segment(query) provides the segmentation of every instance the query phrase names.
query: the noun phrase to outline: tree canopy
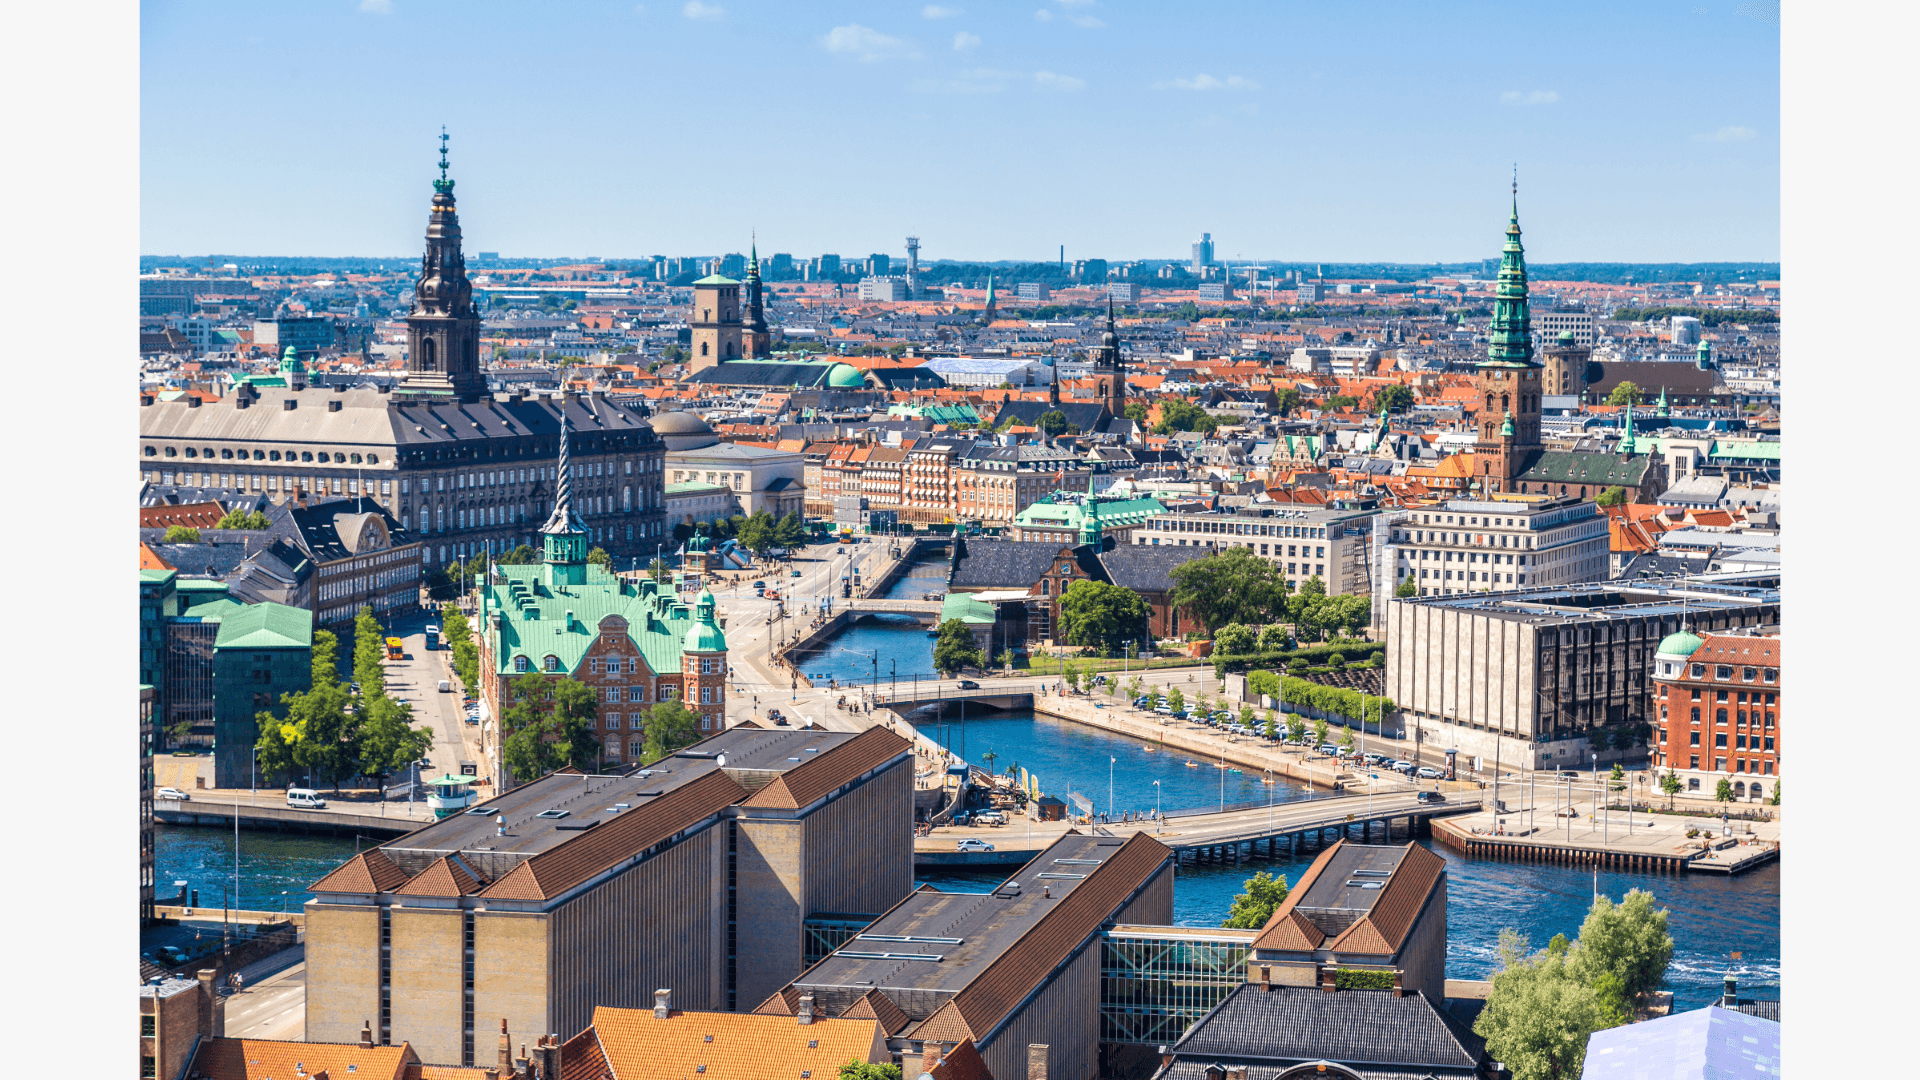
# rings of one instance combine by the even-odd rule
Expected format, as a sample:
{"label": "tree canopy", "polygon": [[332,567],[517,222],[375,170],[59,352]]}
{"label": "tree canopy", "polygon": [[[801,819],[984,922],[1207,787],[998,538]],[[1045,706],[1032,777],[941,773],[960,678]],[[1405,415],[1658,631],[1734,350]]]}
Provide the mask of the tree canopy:
{"label": "tree canopy", "polygon": [[677,698],[655,704],[646,711],[642,764],[652,764],[699,740],[698,715],[688,708]]}
{"label": "tree canopy", "polygon": [[1643,394],[1640,387],[1630,380],[1623,380],[1614,387],[1608,396],[1607,403],[1612,406],[1628,406],[1641,404],[1643,400]]}
{"label": "tree canopy", "polygon": [[1389,412],[1403,412],[1413,407],[1416,397],[1410,386],[1397,383],[1381,387],[1375,392],[1372,399],[1370,411],[1377,412],[1384,408]]}
{"label": "tree canopy", "polygon": [[172,525],[163,533],[162,542],[170,544],[187,544],[200,543],[202,539],[200,531],[196,528],[179,525]]}
{"label": "tree canopy", "polygon": [[1623,505],[1627,500],[1627,490],[1621,486],[1613,486],[1604,490],[1595,497],[1595,502],[1598,506],[1605,507]]}
{"label": "tree canopy", "polygon": [[1210,434],[1219,427],[1219,421],[1200,406],[1179,398],[1165,398],[1160,401],[1161,418],[1152,429],[1154,433],[1163,435],[1178,431],[1197,431]]}
{"label": "tree canopy", "polygon": [[1256,929],[1263,927],[1290,891],[1285,875],[1275,876],[1263,870],[1243,882],[1245,890],[1234,897],[1227,919],[1222,923],[1223,928]]}
{"label": "tree canopy", "polygon": [[1074,581],[1060,598],[1061,626],[1065,640],[1071,645],[1118,647],[1125,640],[1144,641],[1151,610],[1149,604],[1136,592],[1104,582],[1082,579]]}
{"label": "tree canopy", "polygon": [[962,620],[956,618],[947,620],[939,626],[933,654],[933,662],[936,669],[944,675],[950,675],[967,666],[982,668],[986,667],[986,660],[977,646],[972,632]]}
{"label": "tree canopy", "polygon": [[1275,621],[1278,613],[1285,610],[1286,582],[1274,565],[1243,548],[1229,548],[1219,553],[1179,564],[1169,572],[1176,586],[1170,601],[1178,608],[1186,610],[1210,629],[1234,623],[1261,625]]}
{"label": "tree canopy", "polygon": [[1241,623],[1230,623],[1215,630],[1213,634],[1213,648],[1215,652],[1229,654],[1240,654],[1252,652],[1257,645],[1258,637],[1255,630]]}
{"label": "tree canopy", "polygon": [[1053,409],[1043,413],[1036,419],[1036,426],[1044,433],[1050,437],[1055,437],[1065,433],[1078,431],[1077,427],[1071,424],[1061,410]]}
{"label": "tree canopy", "polygon": [[267,529],[270,523],[266,515],[258,511],[247,511],[237,507],[230,510],[216,523],[215,528],[225,530],[233,529],[252,530]]}

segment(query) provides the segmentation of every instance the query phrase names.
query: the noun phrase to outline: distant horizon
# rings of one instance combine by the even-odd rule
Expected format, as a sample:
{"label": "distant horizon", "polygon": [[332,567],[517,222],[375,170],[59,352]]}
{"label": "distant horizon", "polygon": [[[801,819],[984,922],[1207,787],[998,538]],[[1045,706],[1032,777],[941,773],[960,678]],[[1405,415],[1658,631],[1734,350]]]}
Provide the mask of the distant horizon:
{"label": "distant horizon", "polygon": [[[1419,261],[1308,259],[1263,260],[1258,258],[1216,259],[1216,265],[1277,267],[1285,269],[1319,266],[1347,269],[1372,266],[1447,271],[1475,268],[1480,263],[1498,264],[1498,254],[1478,259]],[[307,260],[334,262],[413,263],[418,255],[274,255],[262,256],[226,254],[180,255],[141,254],[141,262],[171,260],[195,270],[221,269],[203,264],[216,260],[235,263],[274,263]],[[1779,261],[1723,259],[1711,260],[1562,260],[1541,263],[1530,259],[1525,263],[1530,275],[1541,269],[1576,266],[1669,268],[1674,267],[1750,267],[1780,271]],[[499,255],[500,263],[527,261],[563,264],[582,263],[619,263],[651,260],[661,253],[642,255]],[[945,258],[920,263],[921,274],[941,265],[1011,267],[1058,264],[1058,260]],[[1088,255],[1114,263],[1188,263],[1188,259],[1165,257],[1118,258]],[[891,273],[904,273],[905,256],[892,252],[868,253],[859,255],[839,254],[841,259],[857,261],[873,254],[885,254],[900,261]],[[664,255],[660,257],[706,260],[747,253],[733,251],[698,254]],[[469,273],[484,273],[487,267],[475,267],[475,252],[466,251]],[[786,254],[798,260],[814,257],[792,252],[769,252],[762,260],[774,254]],[[1131,281],[1146,288],[1156,287],[1152,281]]]}

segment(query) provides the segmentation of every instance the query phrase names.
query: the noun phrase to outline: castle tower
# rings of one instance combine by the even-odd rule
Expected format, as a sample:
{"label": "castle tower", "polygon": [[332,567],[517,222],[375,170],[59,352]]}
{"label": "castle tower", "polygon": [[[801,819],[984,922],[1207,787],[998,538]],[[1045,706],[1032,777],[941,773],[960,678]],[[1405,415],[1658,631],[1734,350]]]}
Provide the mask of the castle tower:
{"label": "castle tower", "polygon": [[765,360],[770,354],[770,335],[764,314],[762,298],[762,281],[757,255],[757,239],[750,249],[751,253],[746,284],[746,299],[745,312],[740,335],[740,344],[742,357]]}
{"label": "castle tower", "polygon": [[741,307],[741,282],[713,273],[694,282],[693,306],[689,319],[691,330],[690,353],[690,370],[695,372],[742,357],[743,325]]}
{"label": "castle tower", "polygon": [[556,592],[586,583],[588,533],[574,518],[571,505],[570,446],[571,425],[567,410],[568,401],[564,393],[560,399],[562,423],[554,510],[543,527],[544,571],[548,587]]}
{"label": "castle tower", "polygon": [[1476,366],[1475,387],[1479,400],[1476,415],[1478,434],[1475,451],[1479,485],[1484,494],[1514,490],[1514,479],[1527,468],[1540,446],[1541,365],[1534,360],[1528,305],[1528,287],[1517,215],[1517,183],[1497,281],[1488,357]]}
{"label": "castle tower", "polygon": [[1106,325],[1094,359],[1095,375],[1099,393],[1112,416],[1117,419],[1123,418],[1126,400],[1125,371],[1120,355],[1119,342],[1114,322],[1113,303],[1110,295]]}
{"label": "castle tower", "polygon": [[453,191],[455,182],[447,177],[447,136],[443,128],[441,139],[440,179],[435,180],[421,271],[408,319],[407,373],[399,389],[402,394],[440,397],[475,403],[487,392],[479,357],[480,320],[472,299],[472,288],[466,273]]}
{"label": "castle tower", "polygon": [[716,601],[710,590],[703,590],[695,602],[694,622],[682,642],[683,664],[683,693],[686,707],[700,715],[702,735],[725,729],[725,685],[727,670],[727,642],[716,620]]}
{"label": "castle tower", "polygon": [[1570,395],[1584,400],[1587,387],[1586,372],[1591,356],[1591,349],[1578,345],[1573,331],[1562,331],[1555,343],[1544,350],[1544,368],[1541,391],[1547,395]]}

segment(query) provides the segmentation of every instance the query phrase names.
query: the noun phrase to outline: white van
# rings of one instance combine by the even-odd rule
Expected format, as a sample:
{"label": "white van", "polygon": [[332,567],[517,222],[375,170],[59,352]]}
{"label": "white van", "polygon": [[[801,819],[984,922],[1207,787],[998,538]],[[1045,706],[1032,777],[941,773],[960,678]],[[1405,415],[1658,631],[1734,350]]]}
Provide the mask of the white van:
{"label": "white van", "polygon": [[325,809],[327,804],[313,789],[291,788],[287,790],[287,804],[290,808],[311,809]]}
{"label": "white van", "polygon": [[452,693],[452,686],[450,680],[439,680],[437,690],[442,693]]}

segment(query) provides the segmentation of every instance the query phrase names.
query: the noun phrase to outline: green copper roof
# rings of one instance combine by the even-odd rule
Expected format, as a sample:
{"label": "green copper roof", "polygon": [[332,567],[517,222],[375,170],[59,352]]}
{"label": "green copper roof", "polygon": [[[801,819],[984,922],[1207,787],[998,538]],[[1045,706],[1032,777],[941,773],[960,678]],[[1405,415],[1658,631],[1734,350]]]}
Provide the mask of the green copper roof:
{"label": "green copper roof", "polygon": [[683,651],[697,653],[722,652],[727,651],[727,642],[716,621],[716,601],[710,590],[703,589],[696,602],[694,613],[694,624],[688,631],[682,643]]}
{"label": "green copper roof", "polygon": [[1661,641],[1655,654],[1685,658],[1689,657],[1704,644],[1703,639],[1689,631],[1683,630],[1666,637]]}
{"label": "green copper roof", "polygon": [[1479,367],[1533,367],[1533,352],[1528,302],[1528,288],[1520,228],[1518,224],[1517,195],[1507,231],[1497,282],[1488,356]]}
{"label": "green copper roof", "polygon": [[[1085,513],[1082,503],[1075,501],[1041,501],[1032,504],[1015,516],[1015,526],[1082,531]],[[1166,512],[1165,506],[1152,498],[1102,500],[1097,503],[1097,515],[1102,527],[1135,525]]]}
{"label": "green copper roof", "polygon": [[996,619],[996,611],[993,605],[981,601],[966,593],[949,592],[944,599],[939,622],[944,623],[951,619],[958,619],[969,625],[992,625]]}
{"label": "green copper roof", "polygon": [[834,363],[828,377],[828,383],[829,387],[846,388],[856,388],[864,386],[865,380],[864,373],[854,366],[843,363]]}
{"label": "green copper roof", "polygon": [[1511,411],[1509,410],[1505,415],[1500,434],[1504,437],[1510,437],[1514,436],[1515,432]]}
{"label": "green copper roof", "polygon": [[737,285],[741,282],[716,273],[697,280],[692,284],[697,286],[706,285]]}
{"label": "green copper roof", "polygon": [[283,374],[299,373],[305,371],[304,363],[299,359],[297,348],[289,344],[284,351],[278,369]]}
{"label": "green copper roof", "polygon": [[[496,632],[489,617],[483,623],[499,673],[514,673],[514,656],[527,656],[530,670],[542,670],[545,655],[556,656],[562,673],[575,673],[598,634],[601,621],[611,615],[627,621],[626,636],[635,643],[648,669],[655,674],[678,674],[682,669],[682,642],[696,622],[690,609],[649,578],[636,585],[618,578],[596,564],[585,565],[582,582],[557,593],[548,586],[540,565],[496,564],[494,579],[485,585],[483,601],[487,615],[500,614],[500,625]],[[567,623],[567,611],[573,612],[572,624]]]}
{"label": "green copper roof", "polygon": [[221,649],[286,648],[310,648],[312,643],[313,615],[309,610],[268,602],[239,606],[237,611],[223,613],[214,648]]}

